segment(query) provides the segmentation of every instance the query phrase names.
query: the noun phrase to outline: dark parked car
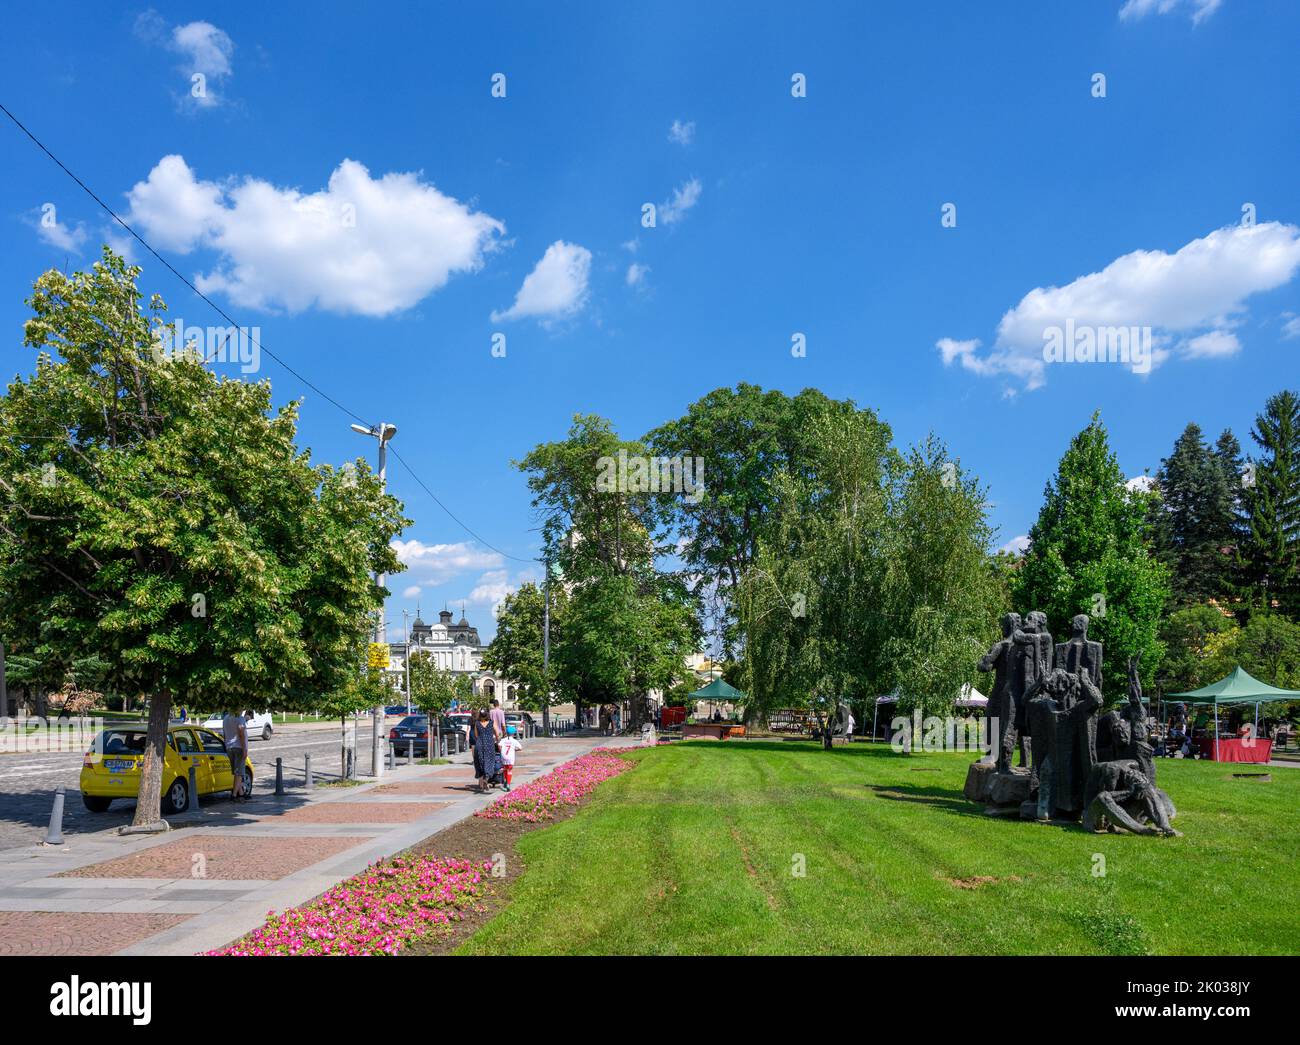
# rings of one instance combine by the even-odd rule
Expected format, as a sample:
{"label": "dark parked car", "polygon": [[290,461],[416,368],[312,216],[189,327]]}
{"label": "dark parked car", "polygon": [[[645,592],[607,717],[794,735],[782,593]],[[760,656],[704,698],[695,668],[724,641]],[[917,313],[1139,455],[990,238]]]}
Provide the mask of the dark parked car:
{"label": "dark parked car", "polygon": [[408,756],[413,751],[416,756],[423,755],[427,756],[429,751],[429,720],[427,715],[411,715],[405,717],[389,730],[389,736],[397,756]]}

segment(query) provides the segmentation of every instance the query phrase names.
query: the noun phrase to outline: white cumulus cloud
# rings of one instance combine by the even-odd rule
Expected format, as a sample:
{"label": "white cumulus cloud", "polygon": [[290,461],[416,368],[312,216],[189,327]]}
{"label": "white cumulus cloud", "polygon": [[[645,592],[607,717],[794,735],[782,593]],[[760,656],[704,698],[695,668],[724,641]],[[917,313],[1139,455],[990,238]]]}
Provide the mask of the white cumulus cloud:
{"label": "white cumulus cloud", "polygon": [[694,121],[685,122],[675,119],[669,129],[668,138],[672,142],[685,146],[690,144],[694,140],[696,126]]}
{"label": "white cumulus cloud", "polygon": [[218,89],[232,73],[233,41],[226,32],[206,21],[196,21],[168,28],[166,22],[157,11],[151,9],[136,17],[135,34],[147,42],[163,47],[182,58],[178,68],[187,80],[184,93],[177,96],[183,107],[207,109],[220,105],[224,99]]}
{"label": "white cumulus cloud", "polygon": [[1119,12],[1120,20],[1137,21],[1152,14],[1163,15],[1179,11],[1188,11],[1194,25],[1198,25],[1213,14],[1221,5],[1222,0],[1126,0]]}
{"label": "white cumulus cloud", "polygon": [[643,285],[646,277],[650,271],[650,266],[634,262],[628,266],[626,274],[626,284],[630,287],[635,287]]}
{"label": "white cumulus cloud", "polygon": [[494,619],[498,614],[499,610],[507,596],[515,592],[525,583],[530,581],[537,583],[542,577],[534,567],[527,567],[511,578],[509,572],[505,569],[488,570],[483,573],[464,601],[471,605],[489,605]]}
{"label": "white cumulus cloud", "polygon": [[1252,226],[1228,226],[1191,241],[1172,254],[1161,250],[1139,250],[1123,255],[1098,272],[1079,277],[1066,285],[1034,288],[1002,316],[993,346],[980,356],[978,340],[941,339],[935,344],[945,365],[959,361],[964,368],[981,375],[1011,377],[1033,390],[1045,383],[1047,368],[1043,353],[1047,331],[1067,328],[1150,328],[1155,364],[1170,356],[1192,359],[1232,355],[1242,347],[1232,329],[1240,323],[1248,297],[1287,284],[1300,269],[1300,227],[1273,222]]}
{"label": "white cumulus cloud", "polygon": [[49,204],[50,210],[42,209],[32,222],[40,238],[49,245],[63,251],[78,252],[88,236],[84,224],[79,222],[76,226],[70,226],[58,220],[56,213]]}
{"label": "white cumulus cloud", "polygon": [[491,315],[492,321],[513,320],[533,317],[545,322],[574,315],[584,307],[588,294],[588,281],[592,256],[590,251],[579,245],[559,240],[549,246],[542,257],[524,280],[511,307],[503,311],[494,311]]}
{"label": "white cumulus cloud", "polygon": [[481,547],[471,542],[436,544],[426,544],[417,539],[391,541],[390,545],[399,560],[406,565],[411,579],[426,587],[436,586],[470,572],[498,569],[502,566],[503,558],[499,553]]}
{"label": "white cumulus cloud", "polygon": [[1230,356],[1240,351],[1241,345],[1235,334],[1229,330],[1219,329],[1188,339],[1183,354],[1188,358],[1210,358]]}
{"label": "white cumulus cloud", "polygon": [[702,184],[698,178],[692,178],[681,186],[675,189],[670,199],[661,204],[658,209],[658,220],[667,226],[681,221],[698,202],[702,194]]}
{"label": "white cumulus cloud", "polygon": [[331,174],[326,188],[309,193],[250,177],[219,182],[199,180],[182,156],[166,156],[128,193],[129,219],[154,245],[183,254],[204,247],[220,255],[215,267],[195,279],[203,292],[223,291],[236,305],[294,313],[315,307],[338,313],[382,317],[411,307],[457,274],[477,271],[505,228],[501,222],[442,193],[416,173],[389,173],[374,179],[364,165],[346,158]]}

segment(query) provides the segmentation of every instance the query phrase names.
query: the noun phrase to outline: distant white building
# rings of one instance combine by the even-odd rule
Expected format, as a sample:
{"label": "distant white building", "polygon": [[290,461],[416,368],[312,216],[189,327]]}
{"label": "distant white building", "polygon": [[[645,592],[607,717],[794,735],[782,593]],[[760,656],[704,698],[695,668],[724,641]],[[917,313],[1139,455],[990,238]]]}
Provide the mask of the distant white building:
{"label": "distant white building", "polygon": [[[427,624],[417,616],[411,627],[409,651],[412,655],[419,654],[430,656],[438,668],[459,675],[469,675],[473,678],[475,691],[500,700],[504,708],[514,708],[516,698],[515,684],[482,669],[482,657],[486,646],[482,643],[476,627],[470,624],[463,614],[460,620],[454,623],[451,611],[445,609],[439,613],[438,624]],[[407,646],[405,642],[390,643],[389,671],[398,690],[403,689]]]}

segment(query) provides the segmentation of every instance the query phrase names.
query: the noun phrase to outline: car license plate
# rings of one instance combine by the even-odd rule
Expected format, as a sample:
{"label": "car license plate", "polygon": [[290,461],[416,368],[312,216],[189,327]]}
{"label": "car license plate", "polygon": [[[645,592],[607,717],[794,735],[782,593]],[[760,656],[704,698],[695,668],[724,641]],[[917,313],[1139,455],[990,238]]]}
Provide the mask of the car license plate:
{"label": "car license plate", "polygon": [[131,770],[135,764],[134,760],[130,759],[106,759],[104,764],[110,773],[122,773]]}
{"label": "car license plate", "polygon": [[407,732],[403,734],[407,738],[416,738],[420,735],[413,732]]}

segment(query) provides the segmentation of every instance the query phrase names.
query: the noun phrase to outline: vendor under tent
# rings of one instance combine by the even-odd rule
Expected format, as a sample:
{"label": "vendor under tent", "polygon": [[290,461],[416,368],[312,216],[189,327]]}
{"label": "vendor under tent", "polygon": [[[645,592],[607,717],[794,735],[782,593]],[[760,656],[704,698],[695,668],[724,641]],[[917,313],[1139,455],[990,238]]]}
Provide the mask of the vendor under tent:
{"label": "vendor under tent", "polygon": [[[689,694],[690,698],[697,701],[706,701],[712,706],[722,703],[729,703],[734,707],[745,700],[746,695],[733,687],[720,677],[714,679],[705,686]],[[717,723],[707,722],[705,723],[688,723],[683,725],[683,736],[714,736],[720,739],[725,739],[729,736],[743,736],[745,726],[723,722]]]}
{"label": "vendor under tent", "polygon": [[[1271,757],[1272,740],[1258,737],[1259,708],[1261,704],[1300,699],[1300,691],[1280,689],[1256,679],[1238,665],[1229,675],[1219,681],[1192,691],[1167,695],[1183,700],[1190,705],[1213,705],[1215,732],[1212,749],[1208,743],[1202,753],[1216,761],[1237,762],[1269,762]],[[1255,736],[1243,739],[1221,739],[1219,735],[1219,706],[1255,704]]]}
{"label": "vendor under tent", "polygon": [[[987,710],[988,698],[969,683],[965,683],[961,688],[954,703],[954,707],[972,710]],[[896,703],[899,698],[899,693],[897,689],[891,693],[876,698],[873,716],[873,728],[872,735],[873,741],[877,734],[878,715],[881,705]]]}

